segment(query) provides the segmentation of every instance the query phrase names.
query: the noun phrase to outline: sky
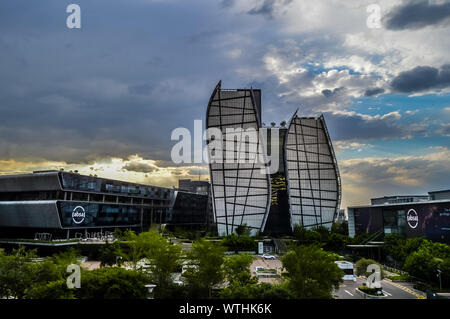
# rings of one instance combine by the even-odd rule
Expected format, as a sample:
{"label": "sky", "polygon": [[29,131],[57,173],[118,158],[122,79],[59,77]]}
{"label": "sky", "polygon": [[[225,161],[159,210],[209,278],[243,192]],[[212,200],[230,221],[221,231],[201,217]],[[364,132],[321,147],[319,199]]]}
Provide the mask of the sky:
{"label": "sky", "polygon": [[[224,88],[260,88],[262,92],[262,115],[264,123],[288,121],[298,107],[300,116],[324,115],[337,156],[343,190],[342,207],[365,204],[373,197],[398,194],[425,194],[431,190],[450,189],[450,1],[363,0],[359,1],[329,0],[89,0],[1,0],[0,5],[0,174],[24,173],[50,169],[77,170],[81,173],[168,187],[175,186],[180,178],[209,178],[207,164],[173,164],[170,153],[176,142],[171,140],[171,132],[178,127],[194,128],[194,120],[204,120],[210,94],[220,79]],[[81,29],[68,29],[66,7],[73,2],[81,7]]]}

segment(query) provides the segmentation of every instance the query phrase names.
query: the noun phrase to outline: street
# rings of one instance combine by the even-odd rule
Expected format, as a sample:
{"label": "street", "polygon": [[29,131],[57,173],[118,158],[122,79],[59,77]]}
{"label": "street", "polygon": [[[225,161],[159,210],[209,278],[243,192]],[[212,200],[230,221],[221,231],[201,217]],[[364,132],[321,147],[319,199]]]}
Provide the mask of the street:
{"label": "street", "polygon": [[[419,299],[420,295],[415,292],[409,287],[407,283],[396,283],[385,280],[382,280],[381,283],[383,291],[387,296],[379,299]],[[362,285],[367,280],[364,278],[357,278],[357,282],[349,281],[345,281],[339,288],[339,289],[333,292],[334,299],[365,299],[355,291],[357,287]]]}

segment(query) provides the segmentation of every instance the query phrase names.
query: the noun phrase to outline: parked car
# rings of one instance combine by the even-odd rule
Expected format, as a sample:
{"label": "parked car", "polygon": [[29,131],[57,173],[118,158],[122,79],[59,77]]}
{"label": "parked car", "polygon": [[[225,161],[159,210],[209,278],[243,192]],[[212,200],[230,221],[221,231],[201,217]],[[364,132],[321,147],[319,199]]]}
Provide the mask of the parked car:
{"label": "parked car", "polygon": [[275,256],[268,254],[263,254],[261,257],[262,259],[267,260],[275,260],[276,258]]}

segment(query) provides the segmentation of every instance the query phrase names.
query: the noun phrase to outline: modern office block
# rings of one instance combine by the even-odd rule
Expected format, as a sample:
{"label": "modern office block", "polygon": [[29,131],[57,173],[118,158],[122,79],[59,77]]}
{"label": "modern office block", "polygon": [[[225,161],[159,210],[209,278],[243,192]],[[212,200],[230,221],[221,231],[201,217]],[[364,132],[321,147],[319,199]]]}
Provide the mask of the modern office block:
{"label": "modern office block", "polygon": [[290,205],[291,225],[301,225],[308,228],[319,226],[331,226],[335,216],[340,206],[341,193],[340,178],[334,153],[323,116],[316,118],[301,118],[294,114],[289,126],[286,143],[286,173]]}
{"label": "modern office block", "polygon": [[[208,196],[178,191],[168,188],[138,184],[61,171],[45,171],[28,174],[0,176],[0,238],[36,238],[37,234],[43,233],[50,234],[53,239],[65,239],[86,237],[91,233],[113,231],[117,228],[130,229],[137,231],[147,231],[152,223],[165,224],[175,221],[181,227],[186,226],[192,229],[194,224],[202,226],[210,221],[208,208]],[[181,216],[183,213],[189,217]]]}
{"label": "modern office block", "polygon": [[[230,150],[225,147],[221,150],[223,161],[215,163],[211,161],[210,168],[215,217],[219,236],[233,233],[237,226],[245,224],[251,228],[252,234],[255,234],[264,228],[270,205],[270,176],[266,174],[265,164],[257,161],[260,143],[247,143],[242,139],[235,138],[234,134],[227,134],[226,129],[252,129],[258,133],[261,126],[260,108],[260,91],[254,90],[222,90],[220,81],[212,93],[207,110],[207,128],[217,128],[221,130],[223,145],[227,145],[233,143],[234,147],[230,155]],[[249,159],[248,163],[240,163],[240,158]],[[208,140],[208,147],[212,151],[211,145],[212,140]]]}
{"label": "modern office block", "polygon": [[[429,192],[429,199],[425,201],[426,195],[393,196],[381,197],[386,200],[380,201],[381,198],[375,198],[371,200],[371,205],[362,206],[348,207],[349,235],[353,237],[360,234],[369,233],[383,235],[395,234],[406,238],[423,237],[435,241],[450,243],[450,190],[443,190],[435,192]],[[441,195],[437,200],[433,195],[437,193]]]}
{"label": "modern office block", "polygon": [[[297,224],[309,228],[320,226],[331,227],[340,205],[341,195],[341,186],[338,168],[332,145],[323,116],[316,118],[301,118],[295,113],[287,128],[285,122],[278,128],[274,124],[269,128],[263,127],[261,120],[261,91],[253,89],[223,90],[220,81],[212,93],[208,106],[206,118],[206,129],[219,129],[222,134],[222,147],[217,151],[216,137],[209,136],[207,141],[210,158],[210,170],[214,210],[219,235],[226,235],[235,231],[237,227],[244,224],[252,229],[252,235],[261,232],[270,234],[291,233]],[[230,128],[244,131],[255,130],[259,138],[253,143],[226,132]],[[267,150],[278,150],[279,165],[277,170],[271,171],[269,167]],[[222,162],[212,162],[214,150],[222,154]],[[248,158],[252,155],[259,160],[250,163],[239,161],[241,157]],[[226,155],[234,154],[234,162],[226,162]],[[231,139],[235,143],[228,143]]]}

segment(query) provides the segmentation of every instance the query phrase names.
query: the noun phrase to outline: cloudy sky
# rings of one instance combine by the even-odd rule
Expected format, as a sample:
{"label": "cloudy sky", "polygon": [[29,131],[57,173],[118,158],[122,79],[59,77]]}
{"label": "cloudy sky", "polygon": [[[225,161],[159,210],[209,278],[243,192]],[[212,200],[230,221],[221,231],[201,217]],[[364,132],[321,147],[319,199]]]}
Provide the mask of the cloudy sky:
{"label": "cloudy sky", "polygon": [[[83,173],[165,186],[175,186],[179,178],[207,177],[207,167],[203,165],[174,165],[170,159],[172,129],[179,127],[193,128],[194,119],[203,119],[211,92],[218,81],[222,80],[223,88],[262,88],[263,123],[287,121],[298,107],[301,116],[324,115],[334,143],[343,182],[343,207],[367,203],[371,197],[395,194],[422,194],[432,190],[450,188],[450,1],[334,0],[88,0],[1,0],[0,5],[0,174],[20,173],[43,169],[78,170]],[[81,6],[81,29],[68,29],[66,8],[72,2]]]}

